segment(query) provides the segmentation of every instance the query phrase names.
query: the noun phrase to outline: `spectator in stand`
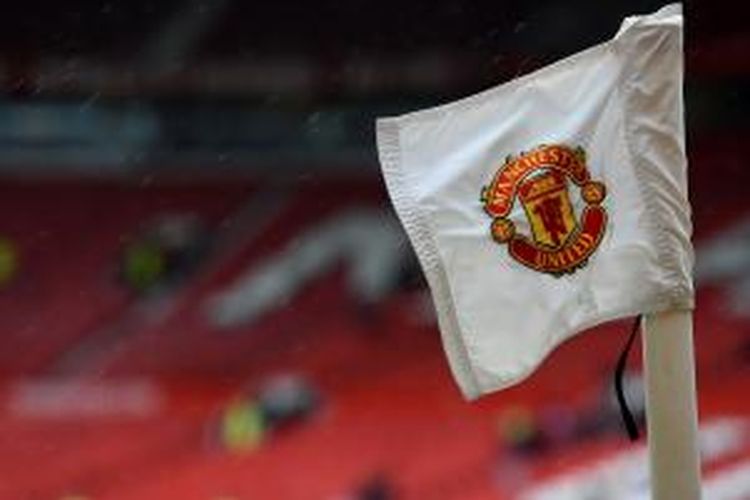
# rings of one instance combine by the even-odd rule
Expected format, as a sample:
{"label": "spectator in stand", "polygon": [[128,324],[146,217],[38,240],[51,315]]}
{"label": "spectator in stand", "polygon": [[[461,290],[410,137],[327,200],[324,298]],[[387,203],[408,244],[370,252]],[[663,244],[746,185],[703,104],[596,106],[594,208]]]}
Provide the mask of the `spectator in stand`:
{"label": "spectator in stand", "polygon": [[140,294],[145,294],[168,290],[181,283],[198,268],[210,249],[210,234],[198,218],[191,215],[178,214],[162,216],[151,222],[142,234],[129,243],[124,250],[121,265],[122,279],[131,289]]}
{"label": "spectator in stand", "polygon": [[268,379],[253,396],[244,391],[234,397],[222,411],[219,420],[219,438],[222,448],[230,452],[237,453],[250,452],[258,448],[267,437],[293,428],[303,423],[315,413],[320,406],[321,398],[318,390],[305,376],[291,374],[286,374]]}

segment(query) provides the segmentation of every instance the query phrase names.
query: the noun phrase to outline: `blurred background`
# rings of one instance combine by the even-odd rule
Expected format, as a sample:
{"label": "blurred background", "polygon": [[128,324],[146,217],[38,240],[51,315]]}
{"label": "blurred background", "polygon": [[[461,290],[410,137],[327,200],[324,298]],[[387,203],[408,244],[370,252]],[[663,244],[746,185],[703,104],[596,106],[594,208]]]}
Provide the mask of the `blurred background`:
{"label": "blurred background", "polygon": [[[462,401],[444,359],[430,299],[410,246],[389,205],[375,157],[374,118],[432,106],[485,89],[614,36],[623,16],[659,9],[657,1],[398,1],[76,0],[5,3],[0,20],[0,499],[283,499],[647,499],[645,441],[628,443],[611,390],[613,368],[630,323],[607,324],[564,345],[525,384],[471,404]],[[745,2],[694,2],[685,4],[688,136],[699,292],[696,325],[702,451],[707,499],[750,499],[750,163],[750,39]],[[639,354],[634,352],[625,386],[634,411],[643,419]]]}

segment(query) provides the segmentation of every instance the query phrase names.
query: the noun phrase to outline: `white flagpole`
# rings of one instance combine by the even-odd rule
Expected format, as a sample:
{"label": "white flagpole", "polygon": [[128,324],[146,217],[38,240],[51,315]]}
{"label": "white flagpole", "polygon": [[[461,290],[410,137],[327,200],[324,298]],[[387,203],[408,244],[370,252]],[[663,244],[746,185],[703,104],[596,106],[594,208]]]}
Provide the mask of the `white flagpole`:
{"label": "white flagpole", "polygon": [[643,338],[647,423],[652,500],[698,500],[701,496],[699,454],[697,436],[697,420],[692,311],[671,311],[645,316]]}

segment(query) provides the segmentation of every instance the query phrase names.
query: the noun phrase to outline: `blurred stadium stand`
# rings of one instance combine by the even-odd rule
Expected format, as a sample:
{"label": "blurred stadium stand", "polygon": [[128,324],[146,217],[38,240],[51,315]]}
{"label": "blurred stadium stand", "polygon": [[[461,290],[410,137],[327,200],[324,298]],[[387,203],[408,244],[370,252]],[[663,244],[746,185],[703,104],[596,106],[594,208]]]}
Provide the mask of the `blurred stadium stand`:
{"label": "blurred stadium stand", "polygon": [[[471,405],[462,401],[449,375],[431,308],[404,234],[395,232],[374,156],[373,117],[440,103],[494,85],[610,37],[624,15],[655,10],[661,3],[650,1],[503,2],[262,2],[177,0],[79,1],[11,3],[0,25],[0,499],[321,499],[642,498],[644,491],[643,444],[629,444],[607,404],[611,370],[625,336],[623,323],[610,324],[565,345],[527,383]],[[740,2],[687,2],[687,109],[699,287],[696,333],[707,499],[750,498],[750,335],[750,209],[749,32]],[[217,302],[231,294],[254,314],[217,314]],[[393,277],[373,271],[362,249],[390,264]],[[127,266],[138,266],[136,283],[148,272],[149,293],[125,279]],[[128,261],[128,249],[145,241],[151,252]],[[163,272],[167,264],[177,267],[180,279],[168,280]],[[180,244],[160,233],[169,220]],[[382,244],[383,252],[360,233],[369,229]]]}

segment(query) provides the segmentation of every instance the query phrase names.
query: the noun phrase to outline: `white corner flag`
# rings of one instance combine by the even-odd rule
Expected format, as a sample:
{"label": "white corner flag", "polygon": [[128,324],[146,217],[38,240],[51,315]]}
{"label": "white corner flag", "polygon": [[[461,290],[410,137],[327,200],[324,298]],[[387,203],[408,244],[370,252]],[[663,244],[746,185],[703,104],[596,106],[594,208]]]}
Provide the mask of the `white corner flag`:
{"label": "white corner flag", "polygon": [[[688,200],[683,111],[682,8],[674,3],[651,15],[628,17],[613,39],[510,82],[453,103],[376,122],[379,156],[389,195],[415,249],[432,291],[445,351],[457,383],[469,400],[516,383],[528,376],[556,346],[585,329],[609,320],[644,314],[648,420],[652,462],[668,463],[651,474],[694,477],[681,489],[668,480],[664,487],[673,489],[658,498],[697,498],[697,454],[695,450],[695,400],[690,311],[694,308],[690,207]],[[684,441],[677,461],[654,460],[654,450],[663,458],[674,440]],[[651,477],[657,494],[659,479]],[[655,430],[668,441],[655,439]]]}
{"label": "white corner flag", "polygon": [[398,117],[377,120],[379,155],[390,197],[419,257],[433,295],[446,352],[462,393],[471,398],[517,383],[532,372],[558,344],[586,328],[616,318],[693,307],[691,227],[687,191],[682,100],[682,16],[676,4],[649,16],[627,18],[615,38],[540,70],[461,101]]}

